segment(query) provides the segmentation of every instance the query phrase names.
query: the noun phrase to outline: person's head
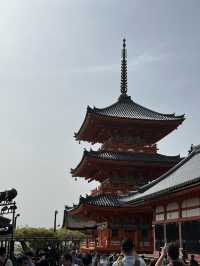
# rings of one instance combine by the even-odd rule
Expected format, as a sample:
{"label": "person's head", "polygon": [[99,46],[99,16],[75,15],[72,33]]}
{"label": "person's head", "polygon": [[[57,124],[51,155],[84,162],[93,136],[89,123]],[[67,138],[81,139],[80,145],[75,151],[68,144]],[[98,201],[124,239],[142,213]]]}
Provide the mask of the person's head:
{"label": "person's head", "polygon": [[71,254],[67,253],[66,252],[63,256],[63,265],[66,266],[71,266],[72,264],[72,258]]}
{"label": "person's head", "polygon": [[113,256],[113,261],[115,261],[116,260],[118,256],[117,253],[114,253]]}
{"label": "person's head", "polygon": [[132,240],[128,239],[124,240],[123,239],[122,246],[122,251],[124,255],[129,256],[133,255],[134,249],[134,245]]}
{"label": "person's head", "polygon": [[27,256],[29,260],[32,260],[33,256],[34,258],[34,253],[31,251],[27,251],[25,254],[25,256]]}
{"label": "person's head", "polygon": [[92,256],[89,254],[84,254],[84,256],[82,258],[82,262],[84,266],[88,266],[92,264]]}
{"label": "person's head", "polygon": [[29,264],[28,257],[26,256],[21,256],[17,258],[17,266],[27,266]]}
{"label": "person's head", "polygon": [[77,251],[73,250],[71,252],[72,257],[75,257],[76,256],[76,252]]}
{"label": "person's head", "polygon": [[185,266],[184,262],[183,261],[179,259],[179,246],[175,243],[170,243],[167,248],[167,253],[169,260],[173,266]]}
{"label": "person's head", "polygon": [[179,259],[179,248],[177,244],[175,243],[170,243],[167,248],[167,251],[169,259],[172,259],[170,260],[174,261]]}
{"label": "person's head", "polygon": [[46,254],[44,250],[39,250],[38,255],[40,261],[45,260],[45,258]]}
{"label": "person's head", "polygon": [[6,248],[4,247],[0,247],[0,256],[5,257],[6,255]]}
{"label": "person's head", "polygon": [[96,258],[100,259],[100,254],[98,253],[96,253]]}
{"label": "person's head", "polygon": [[111,254],[108,258],[109,263],[112,263],[114,260],[114,254]]}

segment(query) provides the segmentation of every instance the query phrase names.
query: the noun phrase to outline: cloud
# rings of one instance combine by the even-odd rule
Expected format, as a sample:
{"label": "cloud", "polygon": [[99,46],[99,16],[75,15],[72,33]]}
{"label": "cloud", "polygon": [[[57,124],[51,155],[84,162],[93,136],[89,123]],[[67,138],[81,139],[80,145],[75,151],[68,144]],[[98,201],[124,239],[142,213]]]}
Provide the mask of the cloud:
{"label": "cloud", "polygon": [[[158,55],[145,53],[135,57],[129,60],[128,58],[128,69],[129,71],[133,71],[138,68],[140,67],[144,67],[145,65],[161,61],[162,60],[165,58],[165,55],[161,54],[156,54]],[[80,68],[69,69],[68,72],[75,74],[82,73],[90,73],[103,72],[107,72],[112,71],[110,72],[115,72],[119,71],[120,67],[120,64],[118,63],[112,63],[114,64],[105,65],[87,66],[83,68],[82,67]]]}
{"label": "cloud", "polygon": [[145,53],[143,54],[142,54],[135,58],[132,58],[128,64],[129,71],[130,70],[134,70],[140,67],[142,67],[148,64],[149,64],[162,61],[165,57],[165,55],[161,54],[156,55],[154,54],[149,54]]}

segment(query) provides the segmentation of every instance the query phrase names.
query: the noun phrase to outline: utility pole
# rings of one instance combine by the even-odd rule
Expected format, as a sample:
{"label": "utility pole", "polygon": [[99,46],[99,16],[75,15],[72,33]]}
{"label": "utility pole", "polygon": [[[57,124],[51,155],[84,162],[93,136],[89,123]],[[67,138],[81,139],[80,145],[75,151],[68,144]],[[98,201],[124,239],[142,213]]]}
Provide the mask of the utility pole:
{"label": "utility pole", "polygon": [[56,232],[57,222],[57,216],[58,212],[59,211],[55,210],[54,215],[54,232]]}
{"label": "utility pole", "polygon": [[12,212],[12,230],[11,234],[10,249],[10,257],[13,258],[14,256],[14,239],[15,223],[15,214],[17,207],[16,208],[16,204],[14,201],[12,208],[11,206]]}

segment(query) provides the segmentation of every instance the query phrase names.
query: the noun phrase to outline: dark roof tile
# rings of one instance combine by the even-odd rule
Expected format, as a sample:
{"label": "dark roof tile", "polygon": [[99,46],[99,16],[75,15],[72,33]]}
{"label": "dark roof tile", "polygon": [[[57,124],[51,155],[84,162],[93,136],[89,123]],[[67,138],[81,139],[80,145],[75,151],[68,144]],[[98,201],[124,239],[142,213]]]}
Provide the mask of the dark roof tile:
{"label": "dark roof tile", "polygon": [[159,113],[144,107],[138,104],[131,100],[131,97],[126,95],[122,95],[118,98],[120,99],[115,103],[105,108],[99,109],[101,108],[96,108],[94,107],[93,109],[89,107],[88,110],[89,112],[93,112],[99,115],[113,117],[134,119],[149,120],[156,120],[160,121],[167,120],[171,121],[176,120],[184,120],[184,115],[179,116],[175,116],[175,114],[165,114]]}
{"label": "dark roof tile", "polygon": [[127,197],[124,197],[123,202],[134,202],[154,197],[158,195],[164,194],[170,191],[172,191],[178,188],[187,186],[188,185],[200,181],[200,145],[196,146],[193,146],[188,156],[172,168],[167,172],[157,179],[146,185],[140,189],[141,193],[137,193]]}
{"label": "dark roof tile", "polygon": [[92,205],[98,206],[101,207],[120,207],[119,198],[120,197],[116,195],[106,194],[100,194],[102,195],[93,196],[89,196],[85,198],[82,198],[80,203],[86,203]]}
{"label": "dark roof tile", "polygon": [[92,229],[96,228],[96,222],[93,220],[91,220],[86,217],[80,215],[76,215],[70,214],[70,213],[69,209],[68,211],[65,211],[64,218],[64,226],[68,229],[73,230],[77,230]]}
{"label": "dark roof tile", "polygon": [[100,151],[94,151],[90,150],[92,151],[85,151],[85,155],[92,157],[93,157],[104,160],[126,161],[133,161],[158,162],[176,162],[180,160],[180,155],[176,156],[168,156],[160,154],[154,154],[139,152],[124,152]]}

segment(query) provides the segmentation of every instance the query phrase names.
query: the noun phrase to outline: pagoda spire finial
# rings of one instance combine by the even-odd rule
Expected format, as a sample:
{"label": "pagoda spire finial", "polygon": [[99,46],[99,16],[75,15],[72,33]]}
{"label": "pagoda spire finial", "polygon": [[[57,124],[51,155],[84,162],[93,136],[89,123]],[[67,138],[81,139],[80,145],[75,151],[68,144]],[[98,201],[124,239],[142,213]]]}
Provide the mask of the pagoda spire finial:
{"label": "pagoda spire finial", "polygon": [[127,91],[127,53],[126,44],[126,40],[124,37],[123,42],[123,46],[121,58],[122,58],[121,61],[121,93],[124,95],[126,95]]}

